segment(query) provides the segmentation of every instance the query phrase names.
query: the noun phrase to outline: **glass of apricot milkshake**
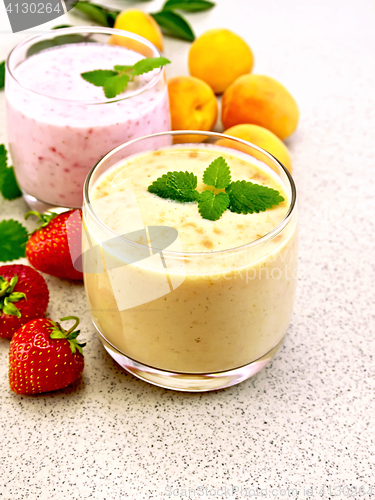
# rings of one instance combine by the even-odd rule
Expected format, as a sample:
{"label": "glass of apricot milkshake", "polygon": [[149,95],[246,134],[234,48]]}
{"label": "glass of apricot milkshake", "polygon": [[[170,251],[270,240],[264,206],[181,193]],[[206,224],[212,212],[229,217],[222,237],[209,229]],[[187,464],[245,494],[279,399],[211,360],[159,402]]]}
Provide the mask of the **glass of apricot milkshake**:
{"label": "glass of apricot milkshake", "polygon": [[117,75],[113,68],[119,66],[128,68],[144,58],[156,58],[161,56],[159,50],[147,40],[134,34],[115,29],[92,27],[76,27],[49,31],[40,35],[31,36],[16,46],[10,54],[6,63],[6,83],[7,125],[10,150],[17,179],[26,201],[32,208],[41,211],[56,207],[80,207],[82,203],[82,193],[84,181],[91,168],[104,154],[128,140],[148,134],[170,130],[169,101],[164,71],[161,67],[129,79],[128,85],[113,97],[107,97],[99,79],[93,84],[83,78],[82,74],[98,70],[102,71],[101,76]]}
{"label": "glass of apricot milkshake", "polygon": [[185,391],[209,391],[234,385],[250,377],[264,367],[277,351],[286,333],[292,312],[296,283],[297,246],[296,192],[293,180],[289,173],[271,154],[245,141],[214,133],[185,131],[157,134],[133,140],[116,148],[101,159],[87,177],[84,189],[84,243],[83,262],[85,287],[94,324],[107,351],[122,367],[137,377],[162,387]]}

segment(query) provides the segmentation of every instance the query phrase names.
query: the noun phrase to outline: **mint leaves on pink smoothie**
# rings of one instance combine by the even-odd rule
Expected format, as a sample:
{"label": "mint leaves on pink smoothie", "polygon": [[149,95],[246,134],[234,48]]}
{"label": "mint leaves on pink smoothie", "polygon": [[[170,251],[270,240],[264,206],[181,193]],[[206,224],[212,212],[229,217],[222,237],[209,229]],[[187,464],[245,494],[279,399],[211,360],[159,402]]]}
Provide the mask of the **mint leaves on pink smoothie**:
{"label": "mint leaves on pink smoothie", "polygon": [[128,85],[129,81],[133,81],[135,76],[136,76],[146,73],[170,63],[171,61],[164,57],[158,57],[156,58],[146,58],[142,59],[133,65],[116,65],[113,70],[95,70],[83,73],[81,73],[82,78],[93,85],[103,88],[104,93],[107,98],[113,98],[122,93]]}
{"label": "mint leaves on pink smoothie", "polygon": [[157,179],[148,187],[148,191],[160,197],[180,202],[198,202],[198,210],[203,218],[213,221],[218,220],[227,209],[237,214],[249,214],[262,212],[280,204],[284,199],[277,190],[244,180],[231,182],[231,175],[230,168],[223,157],[218,157],[207,167],[203,175],[203,183],[215,189],[207,189],[200,193],[196,190],[197,184],[197,176],[189,172],[168,172]]}

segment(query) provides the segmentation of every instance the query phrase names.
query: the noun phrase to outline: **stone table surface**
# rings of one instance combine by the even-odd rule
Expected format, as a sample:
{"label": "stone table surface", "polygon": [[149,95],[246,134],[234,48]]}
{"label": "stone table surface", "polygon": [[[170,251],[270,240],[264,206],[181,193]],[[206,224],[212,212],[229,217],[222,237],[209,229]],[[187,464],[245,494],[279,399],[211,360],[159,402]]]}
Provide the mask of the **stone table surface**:
{"label": "stone table surface", "polygon": [[[52,297],[47,314],[56,319],[68,313],[81,316],[83,339],[87,341],[84,375],[75,386],[47,395],[24,397],[11,393],[8,384],[8,341],[0,339],[0,498],[8,500],[29,499],[90,499],[217,498],[284,497],[315,498],[370,498],[375,492],[374,416],[375,372],[374,357],[375,269],[374,249],[375,105],[375,6],[371,0],[302,2],[297,0],[217,0],[217,6],[209,12],[187,16],[198,35],[210,28],[224,26],[243,36],[254,50],[256,62],[254,72],[267,74],[281,81],[295,97],[302,113],[298,129],[287,142],[291,152],[299,198],[300,222],[300,253],[298,289],[293,317],[283,346],[265,369],[251,379],[235,387],[211,393],[185,394],[153,387],[126,374],[106,353],[92,327],[82,285],[71,284],[46,276]],[[167,39],[165,54],[173,61],[168,75],[187,74],[188,43]],[[9,35],[3,4],[1,8],[0,61],[24,34]],[[0,202],[1,217],[22,220],[27,206],[20,200]],[[4,93],[0,95],[0,142],[6,142]],[[157,0],[146,3],[129,3],[148,11],[156,11],[163,2]]]}

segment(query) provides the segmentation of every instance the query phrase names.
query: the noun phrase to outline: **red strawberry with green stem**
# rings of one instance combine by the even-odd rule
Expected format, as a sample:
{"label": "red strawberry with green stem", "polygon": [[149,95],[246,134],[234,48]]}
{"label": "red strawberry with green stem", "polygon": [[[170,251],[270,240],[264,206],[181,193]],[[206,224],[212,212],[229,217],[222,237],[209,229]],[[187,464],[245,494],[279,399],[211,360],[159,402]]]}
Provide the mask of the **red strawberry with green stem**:
{"label": "red strawberry with green stem", "polygon": [[52,212],[47,214],[40,214],[34,211],[28,212],[25,216],[26,220],[31,215],[35,215],[39,218],[40,226],[30,237],[26,246],[26,256],[33,267],[40,271],[57,277],[62,279],[77,280],[83,280],[83,275],[81,271],[74,268],[71,252],[81,256],[82,226],[82,211],[77,209],[57,214]]}
{"label": "red strawberry with green stem", "polygon": [[62,317],[60,321],[75,320],[74,325],[66,332],[59,323],[46,318],[33,320],[25,324],[15,333],[10,344],[9,359],[9,381],[11,390],[19,394],[29,395],[58,390],[66,387],[75,381],[82,373],[84,366],[84,359],[81,348],[86,345],[78,343],[77,338],[80,332],[75,330],[79,323],[79,319],[75,316]]}
{"label": "red strawberry with green stem", "polygon": [[36,271],[32,267],[19,264],[0,266],[0,337],[9,338],[24,324],[33,319],[44,317],[47,309],[49,298],[49,293],[47,285],[43,277]]}

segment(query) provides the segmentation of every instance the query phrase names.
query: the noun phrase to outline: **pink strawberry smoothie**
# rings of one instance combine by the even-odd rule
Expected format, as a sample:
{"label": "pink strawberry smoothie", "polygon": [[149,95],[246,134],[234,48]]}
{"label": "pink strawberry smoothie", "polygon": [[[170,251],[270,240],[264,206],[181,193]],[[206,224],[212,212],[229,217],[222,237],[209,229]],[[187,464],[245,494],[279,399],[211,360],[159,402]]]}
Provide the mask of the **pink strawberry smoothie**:
{"label": "pink strawberry smoothie", "polygon": [[82,189],[86,175],[101,157],[115,147],[131,139],[149,134],[170,130],[169,102],[163,69],[158,69],[136,77],[120,95],[110,100],[105,98],[102,87],[97,87],[87,82],[81,77],[81,73],[98,69],[112,69],[114,65],[132,65],[144,56],[124,47],[98,43],[74,43],[42,51],[28,58],[12,71],[12,78],[7,78],[6,96],[7,105],[8,138],[17,179],[23,192],[45,203],[56,206],[77,207],[82,206]]}

